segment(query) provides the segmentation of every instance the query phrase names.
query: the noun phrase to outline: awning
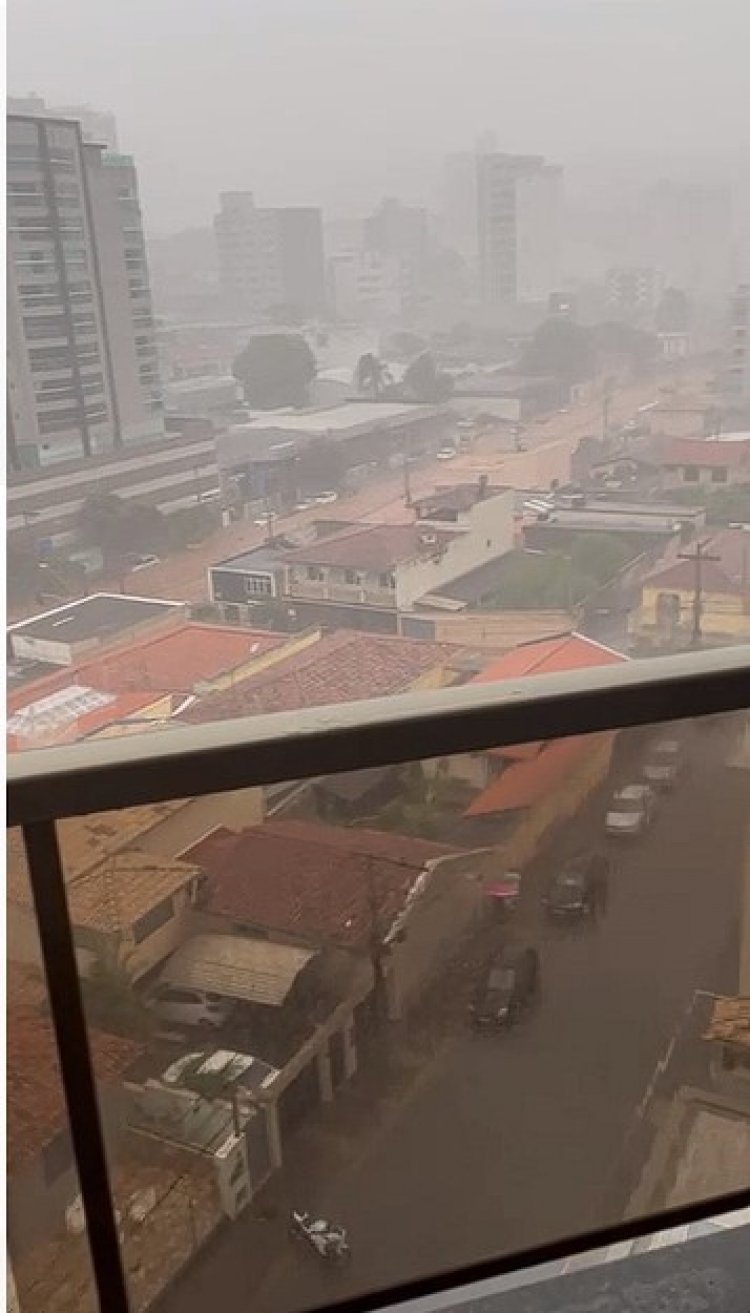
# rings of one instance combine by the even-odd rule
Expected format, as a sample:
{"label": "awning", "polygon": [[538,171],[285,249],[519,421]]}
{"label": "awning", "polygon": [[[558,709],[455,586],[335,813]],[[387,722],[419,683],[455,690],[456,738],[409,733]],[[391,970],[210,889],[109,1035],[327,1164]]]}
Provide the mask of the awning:
{"label": "awning", "polygon": [[175,951],[167,961],[162,973],[162,979],[177,987],[198,989],[249,1002],[278,1006],[283,1004],[298,974],[315,955],[314,951],[241,935],[203,934],[192,938]]}

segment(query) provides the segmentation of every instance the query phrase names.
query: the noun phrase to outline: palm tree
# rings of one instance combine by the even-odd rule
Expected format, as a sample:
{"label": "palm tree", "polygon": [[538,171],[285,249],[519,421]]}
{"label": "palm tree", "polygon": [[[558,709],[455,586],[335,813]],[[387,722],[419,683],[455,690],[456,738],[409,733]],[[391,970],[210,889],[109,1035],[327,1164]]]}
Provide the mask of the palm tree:
{"label": "palm tree", "polygon": [[372,352],[367,352],[360,357],[355,370],[355,383],[358,391],[363,392],[370,391],[374,400],[378,400],[386,387],[392,385],[393,380],[387,365]]}

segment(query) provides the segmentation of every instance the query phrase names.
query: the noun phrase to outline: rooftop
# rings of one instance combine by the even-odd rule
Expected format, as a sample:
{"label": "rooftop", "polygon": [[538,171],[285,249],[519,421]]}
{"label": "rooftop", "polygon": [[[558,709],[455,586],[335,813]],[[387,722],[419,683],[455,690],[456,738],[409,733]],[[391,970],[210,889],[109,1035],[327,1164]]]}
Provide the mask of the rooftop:
{"label": "rooftop", "polygon": [[[465,813],[468,818],[519,810],[533,806],[557,787],[577,763],[602,742],[613,739],[611,734],[591,734],[520,746],[509,751],[509,763],[499,776],[470,804]],[[527,748],[527,755],[520,753],[519,748]]]}
{"label": "rooftop", "polygon": [[720,998],[715,1001],[710,1024],[704,1033],[704,1039],[717,1040],[741,1046],[750,1049],[750,997],[737,997],[735,998]]}
{"label": "rooftop", "polygon": [[507,653],[476,676],[472,683],[486,683],[538,674],[549,674],[620,663],[628,659],[624,655],[592,639],[577,633],[571,633],[548,639],[527,643]]}
{"label": "rooftop", "polygon": [[72,924],[78,927],[86,927],[105,934],[128,930],[142,917],[163,900],[182,889],[198,874],[197,868],[184,861],[172,861],[135,850],[115,853],[97,869],[78,878],[68,886],[68,899]]}
{"label": "rooftop", "polygon": [[126,630],[148,622],[160,620],[184,608],[184,603],[177,601],[163,601],[127,595],[99,593],[40,614],[10,626],[8,632],[12,641],[14,636],[70,645],[95,640],[104,641]]}
{"label": "rooftop", "polygon": [[208,695],[182,713],[180,720],[192,723],[204,723],[244,716],[350,702],[405,692],[421,677],[432,671],[449,667],[457,648],[449,645],[395,636],[374,635],[353,631],[339,630],[260,673],[249,677],[224,692]]}
{"label": "rooftop", "polygon": [[269,542],[213,564],[209,568],[213,570],[225,570],[243,573],[248,571],[272,573],[282,565],[288,547],[287,543],[277,543]]}
{"label": "rooftop", "polygon": [[738,440],[730,442],[696,438],[675,438],[666,445],[661,463],[668,466],[681,465],[692,465],[702,467],[734,469],[745,468],[750,462],[750,440]]}
{"label": "rooftop", "polygon": [[132,690],[122,694],[108,693],[79,682],[71,682],[71,669],[65,666],[63,676],[55,676],[49,682],[53,690],[40,695],[38,686],[26,690],[26,698],[16,697],[16,708],[6,722],[7,746],[9,751],[19,751],[72,742],[89,736],[145,710],[154,700],[153,692]]}
{"label": "rooftop", "polygon": [[254,1003],[277,1007],[283,1004],[301,970],[312,960],[314,953],[302,948],[234,933],[228,934],[201,934],[191,937],[170,956],[162,973],[162,978],[182,988],[198,988]]}
{"label": "rooftop", "polygon": [[429,862],[453,852],[448,846],[404,836],[358,828],[339,828],[308,821],[271,822],[237,834],[220,827],[184,855],[209,875],[209,910],[232,920],[318,942],[328,942],[348,947],[365,947],[372,932],[374,886],[382,927],[388,929],[404,907],[408,895]]}
{"label": "rooftop", "polygon": [[[7,1011],[6,1074],[8,1169],[10,1176],[35,1158],[58,1133],[67,1127],[67,1118],[57,1058],[56,1042],[50,1020],[33,1007],[11,1005]],[[142,1053],[142,1046],[131,1040],[103,1033],[90,1027],[89,1032],[95,1074],[100,1085],[116,1084],[129,1066]]]}
{"label": "rooftop", "polygon": [[[685,559],[678,559],[671,565],[646,577],[643,586],[647,588],[670,589],[693,592],[696,584],[696,568],[693,560]],[[729,577],[721,562],[706,559],[701,566],[701,581],[704,592],[725,595],[741,595],[741,584]]]}
{"label": "rooftop", "polygon": [[289,564],[303,563],[358,568],[375,572],[392,570],[400,561],[412,559],[419,553],[420,532],[414,524],[395,525],[365,524],[350,527],[323,539],[286,553],[284,559]]}
{"label": "rooftop", "polygon": [[385,427],[396,427],[402,423],[418,421],[439,413],[439,408],[431,405],[385,402],[351,401],[335,406],[311,410],[272,412],[261,418],[256,418],[245,427],[250,430],[273,430],[299,432],[313,436],[350,433]]}

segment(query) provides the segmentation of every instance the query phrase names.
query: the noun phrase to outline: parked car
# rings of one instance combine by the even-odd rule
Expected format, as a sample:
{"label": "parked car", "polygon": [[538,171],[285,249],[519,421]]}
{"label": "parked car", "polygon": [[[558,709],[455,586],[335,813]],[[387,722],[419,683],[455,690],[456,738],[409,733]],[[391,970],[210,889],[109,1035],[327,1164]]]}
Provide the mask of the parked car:
{"label": "parked car", "polygon": [[636,837],[646,830],[654,818],[656,802],[654,791],[649,784],[637,783],[627,785],[616,792],[611,801],[605,817],[605,830],[610,835],[621,837]]}
{"label": "parked car", "polygon": [[315,502],[320,505],[332,504],[338,500],[338,493],[334,490],[326,490],[316,495]]}
{"label": "parked car", "polygon": [[196,1026],[207,1029],[218,1029],[229,1020],[236,1005],[234,1000],[215,993],[194,988],[186,988],[174,986],[166,982],[161,982],[154,987],[147,1000],[148,1004],[162,1020],[176,1024],[190,1026]]}
{"label": "parked car", "polygon": [[254,1092],[268,1088],[279,1074],[278,1069],[251,1055],[224,1049],[195,1051],[184,1055],[175,1061],[162,1073],[161,1080],[164,1084],[204,1094],[209,1086],[220,1097],[237,1097],[240,1104],[244,1094],[246,1103],[252,1105]]}
{"label": "parked car", "polygon": [[312,508],[315,502],[305,499],[301,499],[295,506],[295,512],[303,512]]}
{"label": "parked car", "polygon": [[643,769],[643,774],[646,781],[657,789],[666,791],[675,786],[684,772],[686,764],[684,750],[678,739],[661,739],[656,741],[649,751]]}
{"label": "parked car", "polygon": [[580,854],[565,865],[552,879],[543,901],[548,918],[558,922],[569,923],[595,916],[606,905],[607,885],[611,864],[605,855],[593,852]]}
{"label": "parked car", "polygon": [[437,453],[437,459],[442,461],[453,460],[457,455],[457,449],[452,446],[446,446],[439,449]]}
{"label": "parked car", "polygon": [[495,1030],[509,1027],[534,1000],[538,992],[540,971],[538,950],[528,946],[506,945],[489,962],[477,987],[470,1010],[474,1026],[481,1030]]}

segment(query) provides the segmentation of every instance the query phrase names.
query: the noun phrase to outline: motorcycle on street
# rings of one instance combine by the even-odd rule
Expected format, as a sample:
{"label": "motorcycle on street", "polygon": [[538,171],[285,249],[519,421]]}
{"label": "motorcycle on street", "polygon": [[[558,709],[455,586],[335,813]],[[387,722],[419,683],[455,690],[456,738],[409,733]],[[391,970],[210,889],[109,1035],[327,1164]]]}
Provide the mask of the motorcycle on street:
{"label": "motorcycle on street", "polygon": [[290,1217],[289,1228],[290,1239],[305,1241],[316,1255],[329,1265],[344,1266],[350,1261],[351,1253],[345,1228],[321,1218],[314,1219],[308,1212],[293,1210]]}

